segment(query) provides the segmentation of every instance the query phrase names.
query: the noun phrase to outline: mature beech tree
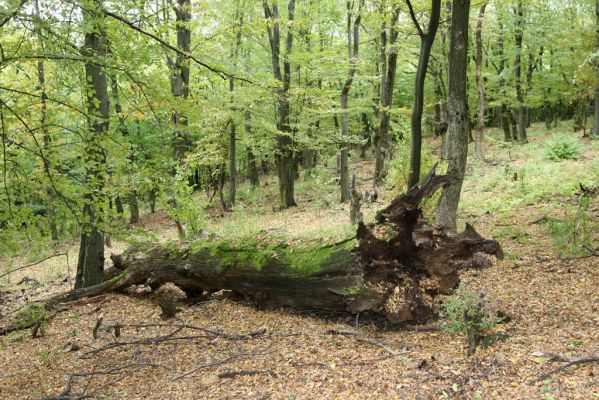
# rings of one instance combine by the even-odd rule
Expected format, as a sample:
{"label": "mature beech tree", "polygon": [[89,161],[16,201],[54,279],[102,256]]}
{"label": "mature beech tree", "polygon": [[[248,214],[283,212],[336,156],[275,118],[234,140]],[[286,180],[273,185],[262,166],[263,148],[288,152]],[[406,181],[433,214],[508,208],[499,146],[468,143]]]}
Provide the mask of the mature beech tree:
{"label": "mature beech tree", "polygon": [[80,288],[94,285],[102,282],[104,278],[104,243],[102,207],[105,200],[103,193],[106,177],[106,154],[103,146],[108,136],[110,104],[108,91],[106,74],[98,60],[106,59],[107,49],[107,42],[105,20],[102,1],[94,0],[86,3],[82,10],[85,29],[85,39],[81,54],[88,60],[85,64],[85,75],[86,83],[85,87],[88,124],[88,132],[84,138],[85,144],[85,173],[86,191],[81,226],[80,245],[75,287]]}

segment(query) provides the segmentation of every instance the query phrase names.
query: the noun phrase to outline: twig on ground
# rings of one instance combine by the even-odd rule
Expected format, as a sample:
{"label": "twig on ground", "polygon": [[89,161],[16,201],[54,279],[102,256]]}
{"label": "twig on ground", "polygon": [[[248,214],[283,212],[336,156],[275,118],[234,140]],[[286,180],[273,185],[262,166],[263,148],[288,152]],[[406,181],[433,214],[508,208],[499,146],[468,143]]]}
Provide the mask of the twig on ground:
{"label": "twig on ground", "polygon": [[0,278],[1,278],[15,272],[43,263],[43,262],[55,257],[62,256],[66,256],[68,257],[66,253],[57,253],[59,254],[54,254],[36,262],[22,266],[19,267],[8,271],[2,274],[0,274]]}
{"label": "twig on ground", "polygon": [[530,385],[544,380],[554,375],[563,371],[571,366],[576,365],[595,362],[599,362],[599,356],[592,355],[592,356],[575,357],[571,358],[551,353],[538,352],[533,354],[533,356],[537,356],[549,358],[549,361],[558,361],[565,362],[565,364],[551,370],[530,381]]}
{"label": "twig on ground", "polygon": [[229,378],[233,378],[237,376],[241,376],[262,375],[268,375],[272,376],[276,375],[271,371],[265,370],[244,370],[240,371],[228,371],[221,373],[217,374],[218,378],[222,379]]}
{"label": "twig on ground", "polygon": [[[132,345],[153,345],[169,341],[184,340],[193,340],[203,338],[212,339],[217,337],[232,340],[246,340],[258,337],[264,335],[266,330],[262,329],[245,334],[231,334],[219,332],[191,325],[183,324],[130,324],[126,325],[118,325],[121,329],[125,327],[141,328],[152,327],[170,327],[176,329],[168,334],[160,336],[150,337],[135,340],[125,341],[117,341],[111,342],[101,347],[92,349],[81,355],[82,360],[92,355],[118,347]],[[207,333],[203,335],[175,336],[185,329],[197,330]]]}
{"label": "twig on ground", "polygon": [[334,329],[330,329],[326,332],[329,334],[354,336],[358,341],[369,343],[384,350],[386,352],[394,356],[401,354],[390,348],[384,344],[373,339],[369,338],[365,336],[359,332],[347,330]]}
{"label": "twig on ground", "polygon": [[201,365],[194,368],[186,372],[171,379],[173,382],[184,378],[191,375],[200,370],[211,367],[225,364],[234,360],[245,357],[261,355],[268,354],[273,351],[267,351],[265,352],[243,352],[235,354],[222,360],[217,361],[210,363]]}
{"label": "twig on ground", "polygon": [[[130,375],[145,367],[159,368],[167,368],[161,365],[145,363],[134,363],[103,370],[94,370],[87,372],[76,372],[69,375],[66,385],[58,395],[43,398],[43,400],[78,400],[96,397],[96,396],[87,394],[87,388],[89,385],[89,380],[82,394],[78,395],[71,395],[72,388],[74,379],[78,377],[88,377],[98,375],[116,375],[123,374],[126,376]],[[135,367],[137,368],[133,370],[128,370]]]}

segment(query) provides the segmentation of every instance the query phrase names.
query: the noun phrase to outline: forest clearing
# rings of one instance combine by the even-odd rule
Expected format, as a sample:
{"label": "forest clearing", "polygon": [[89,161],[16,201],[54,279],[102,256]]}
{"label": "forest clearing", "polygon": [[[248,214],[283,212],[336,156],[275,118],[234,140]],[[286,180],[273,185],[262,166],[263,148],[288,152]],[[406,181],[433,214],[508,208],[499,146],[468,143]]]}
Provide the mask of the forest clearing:
{"label": "forest clearing", "polygon": [[447,0],[169,0],[116,2],[107,0],[7,0],[0,5],[0,398],[36,400],[129,399],[599,399],[599,1]]}

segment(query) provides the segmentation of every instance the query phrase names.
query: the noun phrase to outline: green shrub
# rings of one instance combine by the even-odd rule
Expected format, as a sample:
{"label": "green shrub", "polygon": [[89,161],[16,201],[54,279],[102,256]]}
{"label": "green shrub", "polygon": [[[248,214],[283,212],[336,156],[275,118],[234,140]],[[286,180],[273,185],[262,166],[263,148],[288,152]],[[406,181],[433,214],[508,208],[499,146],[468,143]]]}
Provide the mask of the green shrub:
{"label": "green shrub", "polygon": [[566,134],[559,134],[546,141],[545,146],[545,157],[550,160],[557,161],[567,159],[575,159],[580,157],[582,153],[582,147],[579,141],[575,138]]}
{"label": "green shrub", "polygon": [[484,338],[484,334],[501,320],[494,312],[489,309],[485,303],[484,294],[470,289],[466,284],[455,290],[453,294],[449,296],[441,312],[441,316],[444,321],[444,331],[453,334],[464,334],[468,337],[469,351],[469,355],[473,354],[478,343]]}

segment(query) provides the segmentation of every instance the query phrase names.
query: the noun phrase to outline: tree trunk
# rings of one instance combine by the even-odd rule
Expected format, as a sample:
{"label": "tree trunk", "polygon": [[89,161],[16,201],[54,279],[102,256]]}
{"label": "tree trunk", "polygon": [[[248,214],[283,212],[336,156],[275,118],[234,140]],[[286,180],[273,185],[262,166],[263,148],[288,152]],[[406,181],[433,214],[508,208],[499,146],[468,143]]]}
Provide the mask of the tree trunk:
{"label": "tree trunk", "polygon": [[368,116],[365,112],[361,112],[361,119],[363,127],[363,131],[362,138],[364,143],[360,144],[360,158],[365,161],[367,156],[367,151],[371,142],[371,125],[370,120]]}
{"label": "tree trunk", "polygon": [[508,113],[507,106],[503,103],[502,102],[500,109],[500,120],[501,124],[504,134],[504,141],[509,143],[512,139],[510,128],[510,121]]}
{"label": "tree trunk", "polygon": [[128,203],[130,212],[130,217],[129,222],[130,224],[134,224],[139,223],[140,219],[139,208],[138,203],[137,194],[135,190],[132,190],[129,195],[128,199]]}
{"label": "tree trunk", "polygon": [[[253,188],[254,187],[259,187],[259,174],[258,167],[255,156],[251,147],[248,145],[247,150],[248,173],[248,177]],[[249,110],[245,112],[245,131],[249,139],[252,135],[251,114],[250,114]]]}
{"label": "tree trunk", "polygon": [[497,45],[499,60],[499,66],[496,70],[499,77],[499,82],[498,82],[501,99],[500,114],[501,125],[504,133],[504,141],[508,142],[512,141],[512,134],[510,130],[510,118],[507,103],[507,92],[505,82],[503,75],[504,69],[505,71],[507,61],[504,50],[504,34],[503,25],[498,15],[498,21],[499,33]]}
{"label": "tree trunk", "polygon": [[[40,58],[37,63],[38,71],[38,88],[41,92],[40,99],[41,104],[40,115],[40,124],[43,135],[43,149],[47,154],[51,142],[50,133],[46,124],[47,120],[47,99],[48,101],[45,79],[45,64],[43,58]],[[58,230],[56,222],[56,212],[54,204],[56,196],[56,194],[53,188],[48,188],[47,212],[47,216],[49,224],[51,240],[55,243],[57,243],[59,238],[58,234]],[[42,27],[36,27],[37,39],[41,48],[44,49],[44,40],[42,32]],[[39,0],[34,0],[34,10],[37,18],[40,18]]]}
{"label": "tree trunk", "polygon": [[[236,179],[237,174],[236,163],[236,128],[235,121],[231,119],[230,123],[229,138],[229,194],[228,203],[229,209],[235,205],[236,193]],[[231,87],[233,81],[231,79]]]}
{"label": "tree trunk", "polygon": [[482,62],[483,52],[482,33],[483,19],[487,3],[482,3],[484,4],[480,7],[475,36],[476,38],[476,54],[475,58],[476,64],[476,81],[478,96],[478,118],[477,131],[475,143],[475,154],[479,160],[484,161],[484,158],[482,150],[482,144],[485,125],[484,119],[485,109],[485,101],[484,84],[482,76]]}
{"label": "tree trunk", "polygon": [[517,119],[515,115],[515,111],[511,109],[508,112],[510,123],[512,140],[514,141],[518,141],[518,123]]}
{"label": "tree trunk", "polygon": [[293,42],[292,23],[294,19],[295,0],[289,0],[288,9],[288,24],[283,63],[283,71],[281,71],[280,60],[280,24],[277,0],[269,6],[267,0],[262,0],[266,19],[270,20],[267,29],[271,51],[271,58],[274,78],[279,82],[280,86],[277,90],[278,101],[277,110],[277,131],[281,133],[277,134],[277,152],[275,156],[277,165],[279,192],[279,203],[282,210],[296,205],[294,194],[295,174],[296,173],[292,134],[289,123],[290,106],[289,99],[289,92],[291,76],[291,67],[289,59]]}
{"label": "tree trunk", "polygon": [[227,289],[254,301],[260,307],[286,307],[344,311],[355,313],[368,311],[377,313],[393,323],[424,322],[432,318],[439,303],[435,298],[438,294],[447,294],[459,284],[459,271],[465,268],[477,268],[489,266],[491,261],[482,254],[503,258],[502,249],[496,241],[483,239],[470,225],[459,235],[449,235],[442,229],[434,228],[421,218],[420,202],[442,187],[456,180],[452,177],[435,175],[434,168],[423,180],[421,185],[396,198],[376,216],[377,223],[373,230],[387,232],[388,238],[378,238],[363,223],[359,223],[357,231],[357,248],[353,237],[334,244],[326,245],[318,243],[288,246],[258,240],[239,242],[228,241],[222,238],[202,239],[174,244],[135,244],[122,255],[113,255],[114,268],[108,273],[108,280],[94,287],[55,296],[47,304],[49,308],[59,302],[95,295],[111,290],[122,290],[134,284],[148,284],[155,288],[166,282],[172,282],[189,293],[210,292]]}
{"label": "tree trunk", "polygon": [[122,201],[120,196],[118,194],[115,198],[115,206],[117,214],[119,217],[119,218],[123,216],[124,212],[124,209]]}
{"label": "tree trunk", "polygon": [[436,213],[436,223],[441,226],[446,226],[451,229],[455,230],[457,209],[466,166],[468,145],[469,119],[467,110],[466,85],[468,38],[468,27],[470,0],[454,0],[452,7],[451,43],[449,55],[448,94],[448,113],[449,123],[447,135],[447,173],[456,177],[456,181],[452,183],[443,189]]}
{"label": "tree trunk", "polygon": [[[114,103],[114,111],[118,118],[119,124],[118,130],[126,137],[129,137],[129,132],[126,126],[122,108],[119,98],[118,83],[115,77],[113,78],[111,84],[112,99]],[[132,187],[128,196],[128,202],[130,213],[129,223],[132,224],[138,223],[140,221],[138,204],[137,193],[134,187]],[[131,166],[133,166],[135,162],[135,151],[132,145],[130,144],[128,149],[129,153],[128,159]],[[122,215],[124,211],[120,196],[117,196],[116,201],[116,207],[118,215]],[[129,170],[128,173],[133,174],[133,170]]]}
{"label": "tree trunk", "polygon": [[528,143],[526,132],[526,114],[524,102],[524,96],[521,79],[521,68],[523,40],[524,23],[523,8],[523,4],[522,0],[518,0],[516,8],[515,23],[515,40],[516,48],[515,67],[516,95],[518,103],[518,139],[520,143]]}
{"label": "tree trunk", "polygon": [[150,190],[149,197],[150,213],[153,214],[155,213],[156,209],[157,189],[154,187]]}
{"label": "tree trunk", "polygon": [[[344,139],[349,137],[349,130],[348,101],[351,88],[356,70],[356,64],[359,51],[359,32],[361,17],[361,9],[365,0],[361,0],[358,6],[357,14],[353,26],[353,41],[352,38],[352,7],[353,3],[347,1],[347,34],[348,50],[349,68],[348,75],[341,92],[341,115],[342,135]],[[343,142],[340,156],[340,179],[341,203],[350,201],[349,163],[348,154],[349,151],[347,142]]]}
{"label": "tree trunk", "polygon": [[426,34],[423,32],[416,18],[409,0],[407,0],[411,16],[420,36],[420,51],[418,65],[415,79],[414,98],[411,120],[411,136],[410,159],[410,166],[408,178],[408,187],[410,188],[416,185],[419,181],[420,177],[421,159],[422,137],[422,119],[424,99],[424,85],[430,57],[431,49],[435,39],[437,29],[439,24],[441,0],[431,0],[431,13]]}
{"label": "tree trunk", "polygon": [[[237,178],[236,159],[236,126],[234,118],[232,116],[230,123],[231,123],[229,135],[229,208],[234,207],[236,200],[236,182]],[[238,60],[239,50],[241,46],[241,35],[243,27],[243,13],[239,8],[239,1],[236,3],[235,20],[238,24],[238,28],[236,36],[236,41],[232,56],[234,68],[236,65]],[[235,87],[235,83],[234,79],[229,79],[229,86],[232,105],[231,112],[235,114],[236,110],[234,104],[233,94]]]}
{"label": "tree trunk", "polygon": [[381,87],[381,119],[377,137],[375,142],[376,150],[375,179],[374,177],[375,184],[380,183],[386,174],[386,161],[388,160],[391,149],[390,126],[390,109],[392,105],[394,83],[396,74],[397,62],[398,55],[395,46],[398,35],[397,24],[400,12],[400,8],[397,4],[393,10],[390,23],[388,47],[387,46],[386,75],[382,78]]}
{"label": "tree trunk", "polygon": [[102,204],[105,200],[102,194],[106,178],[106,153],[102,146],[108,132],[110,105],[106,76],[100,65],[94,63],[93,60],[105,58],[107,53],[107,40],[104,23],[103,5],[101,0],[94,0],[87,9],[83,9],[83,22],[86,32],[83,46],[81,52],[86,59],[85,67],[86,87],[84,91],[86,95],[86,105],[88,117],[89,134],[84,137],[85,143],[85,178],[87,191],[84,196],[85,202],[81,224],[81,235],[75,287],[80,288],[95,285],[103,281],[104,269],[104,236],[98,227],[102,222]]}
{"label": "tree trunk", "polygon": [[[190,28],[191,14],[191,0],[178,0],[174,8],[176,17],[177,48],[182,53],[177,53],[175,62],[171,64],[172,75],[171,80],[171,90],[173,97],[187,99],[189,95],[190,71],[190,62],[188,57],[182,54],[189,54],[191,49],[191,32]],[[175,158],[181,163],[191,144],[186,128],[188,125],[188,118],[179,111],[175,111],[172,116],[173,124],[181,126],[174,131],[174,146]]]}

